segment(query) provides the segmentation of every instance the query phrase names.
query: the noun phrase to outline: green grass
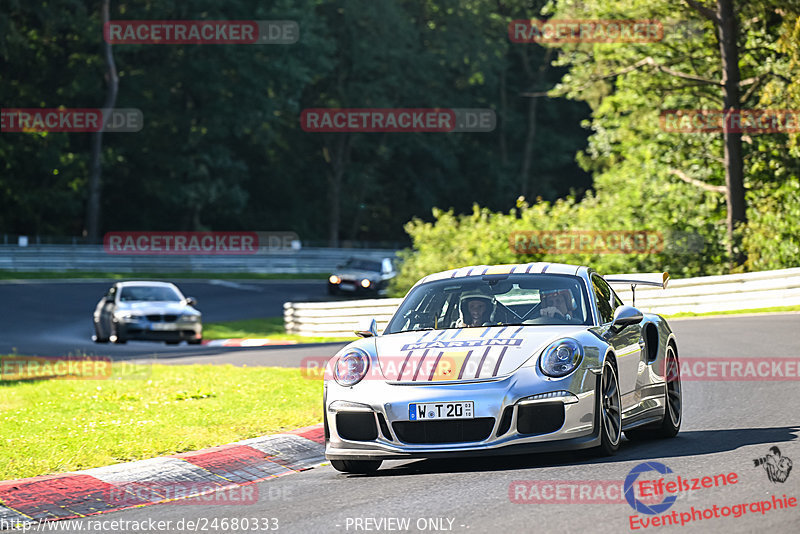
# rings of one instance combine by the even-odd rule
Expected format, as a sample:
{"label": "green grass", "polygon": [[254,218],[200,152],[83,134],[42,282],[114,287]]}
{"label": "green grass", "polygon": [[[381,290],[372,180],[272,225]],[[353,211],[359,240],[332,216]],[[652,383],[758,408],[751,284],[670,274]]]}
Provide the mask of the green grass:
{"label": "green grass", "polygon": [[317,279],[327,279],[329,273],[207,273],[186,272],[164,273],[151,272],[143,273],[124,273],[85,271],[27,272],[0,270],[0,280],[33,279],[121,279],[129,280],[144,279],[220,279],[255,280]]}
{"label": "green grass", "polygon": [[683,312],[675,314],[665,315],[663,317],[670,318],[697,317],[706,316],[729,315],[752,313],[768,313],[783,312],[800,311],[800,305],[795,306],[785,306],[766,308],[750,309],[723,311],[697,313],[691,312]]}
{"label": "green grass", "polygon": [[322,420],[322,381],[301,377],[300,369],[198,365],[184,366],[136,366],[138,379],[0,381],[0,481],[83,469],[189,451],[318,423]]}
{"label": "green grass", "polygon": [[203,339],[253,338],[267,338],[281,340],[293,340],[299,343],[314,343],[348,341],[353,341],[357,336],[347,337],[307,337],[294,334],[286,334],[283,318],[278,317],[232,321],[213,323],[204,323],[203,328]]}

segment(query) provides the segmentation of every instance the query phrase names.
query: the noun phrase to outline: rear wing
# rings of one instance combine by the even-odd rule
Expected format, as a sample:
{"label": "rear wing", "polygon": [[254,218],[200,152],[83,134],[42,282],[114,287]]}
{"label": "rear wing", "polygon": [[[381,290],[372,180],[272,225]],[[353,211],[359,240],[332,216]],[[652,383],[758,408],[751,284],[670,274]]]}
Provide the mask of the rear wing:
{"label": "rear wing", "polygon": [[661,273],[648,273],[626,274],[608,275],[603,277],[610,285],[630,285],[633,297],[633,306],[635,306],[635,289],[637,285],[661,287],[662,289],[666,289],[670,278],[667,272]]}

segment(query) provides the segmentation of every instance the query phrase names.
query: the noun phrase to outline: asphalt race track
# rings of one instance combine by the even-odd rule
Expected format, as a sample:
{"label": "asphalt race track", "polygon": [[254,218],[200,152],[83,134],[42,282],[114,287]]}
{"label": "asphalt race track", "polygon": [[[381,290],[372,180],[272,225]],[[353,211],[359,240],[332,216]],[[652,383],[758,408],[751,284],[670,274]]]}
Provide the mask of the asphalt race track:
{"label": "asphalt race track", "polygon": [[[108,356],[116,360],[145,357],[168,358],[175,356],[214,355],[218,349],[188,345],[168,346],[162,343],[129,341],[126,345],[96,344],[91,340],[93,334],[92,315],[97,303],[113,281],[31,281],[22,282],[0,282],[0,354],[18,353],[27,355],[56,356],[72,354],[84,354]],[[328,300],[324,280],[270,280],[266,281],[198,280],[175,281],[185,295],[195,297],[205,322],[210,322],[282,316],[284,301]]]}
{"label": "asphalt race track", "polygon": [[[147,526],[149,520],[173,522],[170,532],[188,532],[175,528],[179,521],[193,520],[205,526],[204,532],[263,532],[269,529],[281,532],[417,532],[504,533],[687,532],[800,532],[800,501],[792,508],[758,511],[750,503],[765,501],[775,508],[782,497],[800,499],[800,467],[795,466],[784,483],[770,481],[764,468],[755,466],[754,460],[765,456],[776,445],[784,457],[800,463],[799,383],[797,379],[784,381],[683,381],[684,414],[681,432],[675,439],[640,443],[624,442],[617,456],[599,459],[586,452],[454,460],[412,460],[386,462],[374,476],[344,475],[327,466],[258,483],[258,498],[254,503],[195,506],[164,504],[94,516],[73,522],[74,532],[81,522],[85,531],[109,532],[113,530],[89,530],[95,521],[137,521],[142,528],[122,532],[159,532]],[[41,346],[53,351],[74,349],[73,343],[91,331],[90,311],[102,292],[102,285],[80,284],[40,286],[35,291],[17,286],[0,285],[3,325],[0,352],[7,352],[10,342],[19,349]],[[670,321],[677,336],[680,357],[800,357],[800,314],[767,314]],[[633,467],[650,461],[666,465],[677,476],[690,479],[735,473],[735,484],[678,492],[676,502],[661,515],[637,514],[617,491]],[[201,349],[128,343],[133,351],[119,356],[135,358],[157,351],[171,356],[169,363],[211,362],[288,365],[314,353],[331,354],[341,345],[259,349]],[[222,286],[180,284],[187,294],[197,297],[208,321],[268,315],[283,295],[310,294],[317,288],[299,283],[265,288],[255,296],[243,290],[213,296]],[[684,526],[643,526],[642,521],[671,514],[690,518]],[[210,310],[215,298],[234,309]],[[36,312],[35,303],[49,300],[54,305]],[[713,517],[713,507],[730,512],[729,517]],[[587,486],[587,481],[601,481],[602,498],[597,497],[597,483]],[[528,491],[535,480],[540,491],[535,496]],[[37,329],[48,316],[50,328]],[[66,304],[57,295],[76,299]],[[711,518],[698,519],[706,509]],[[231,528],[234,517],[241,528]],[[580,502],[584,488],[591,488]]]}
{"label": "asphalt race track", "polygon": [[[691,479],[736,472],[735,484],[680,493],[669,512],[688,514],[727,507],[759,501],[800,496],[800,472],[792,471],[784,483],[770,482],[763,467],[755,467],[753,460],[764,456],[772,446],[778,446],[783,456],[800,461],[798,405],[800,401],[800,389],[796,381],[684,381],[684,418],[681,432],[675,439],[641,443],[625,442],[614,458],[596,458],[588,453],[567,453],[460,460],[423,460],[387,462],[374,476],[344,475],[327,466],[258,484],[258,501],[248,505],[184,506],[166,504],[100,515],[80,522],[102,519],[146,522],[150,519],[169,521],[194,520],[207,526],[209,532],[238,532],[232,528],[212,530],[213,520],[249,518],[250,527],[265,518],[277,518],[280,532],[448,532],[471,533],[496,532],[519,533],[671,532],[774,533],[797,532],[800,527],[800,508],[747,512],[743,515],[695,520],[684,525],[630,529],[630,516],[637,516],[627,502],[595,503],[567,503],[572,489],[582,481],[607,481],[620,487],[631,469],[644,462],[653,461],[666,465],[677,475]],[[673,321],[682,357],[719,356],[797,356],[800,339],[800,313]],[[511,502],[520,481],[539,481],[543,502]],[[547,480],[561,482],[561,493],[546,493]],[[639,514],[639,518],[656,517]]]}

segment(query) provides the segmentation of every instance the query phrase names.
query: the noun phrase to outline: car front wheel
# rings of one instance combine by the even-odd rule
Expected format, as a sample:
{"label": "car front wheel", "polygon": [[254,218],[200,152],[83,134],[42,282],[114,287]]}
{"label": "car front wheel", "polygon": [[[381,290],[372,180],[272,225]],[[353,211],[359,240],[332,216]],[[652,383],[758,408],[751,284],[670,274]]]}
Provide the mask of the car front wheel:
{"label": "car front wheel", "polygon": [[109,339],[112,343],[119,344],[124,344],[128,341],[122,337],[118,333],[118,328],[116,324],[112,323],[111,329],[111,333]]}
{"label": "car front wheel", "polygon": [[601,455],[608,456],[614,454],[619,448],[621,437],[621,407],[619,385],[616,370],[611,360],[607,359],[604,363],[599,392],[600,428],[601,443],[597,450]]}
{"label": "car front wheel", "polygon": [[101,329],[100,329],[98,324],[96,322],[94,325],[95,335],[93,339],[95,343],[106,343],[110,342],[108,337],[103,337],[101,333]]}
{"label": "car front wheel", "polygon": [[382,463],[382,460],[331,460],[331,465],[338,471],[348,473],[365,474],[372,473],[378,470]]}

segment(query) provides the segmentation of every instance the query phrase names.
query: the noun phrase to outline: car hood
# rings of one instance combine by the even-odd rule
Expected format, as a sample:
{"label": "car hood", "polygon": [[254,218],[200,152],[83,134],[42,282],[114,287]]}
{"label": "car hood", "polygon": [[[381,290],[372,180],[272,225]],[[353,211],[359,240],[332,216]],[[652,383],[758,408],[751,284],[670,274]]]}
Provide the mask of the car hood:
{"label": "car hood", "polygon": [[416,382],[469,381],[507,376],[517,369],[552,342],[563,337],[568,337],[586,329],[586,326],[561,326],[531,325],[530,326],[484,327],[408,332],[374,337],[377,357],[384,377],[391,382],[410,383]]}
{"label": "car hood", "polygon": [[350,280],[358,280],[366,278],[372,280],[379,279],[382,273],[374,271],[355,270],[345,269],[347,270],[336,271],[335,274],[339,276],[343,279]]}
{"label": "car hood", "polygon": [[158,314],[174,314],[178,315],[182,314],[195,315],[199,315],[201,313],[190,306],[180,302],[152,302],[141,301],[137,302],[120,302],[115,311],[121,311],[132,312],[143,315]]}

